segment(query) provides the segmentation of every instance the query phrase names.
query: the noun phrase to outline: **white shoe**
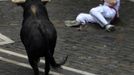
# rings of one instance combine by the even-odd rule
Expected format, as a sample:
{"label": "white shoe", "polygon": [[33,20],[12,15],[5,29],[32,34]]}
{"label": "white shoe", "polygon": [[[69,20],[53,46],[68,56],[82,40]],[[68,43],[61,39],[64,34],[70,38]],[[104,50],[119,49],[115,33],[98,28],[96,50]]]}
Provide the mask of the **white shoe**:
{"label": "white shoe", "polygon": [[107,25],[106,24],[105,30],[106,28],[106,31],[110,32],[115,30],[115,26],[113,25],[109,25],[111,24]]}
{"label": "white shoe", "polygon": [[81,24],[75,20],[70,21],[72,20],[68,20],[64,22],[66,26],[71,27],[75,26],[79,26]]}

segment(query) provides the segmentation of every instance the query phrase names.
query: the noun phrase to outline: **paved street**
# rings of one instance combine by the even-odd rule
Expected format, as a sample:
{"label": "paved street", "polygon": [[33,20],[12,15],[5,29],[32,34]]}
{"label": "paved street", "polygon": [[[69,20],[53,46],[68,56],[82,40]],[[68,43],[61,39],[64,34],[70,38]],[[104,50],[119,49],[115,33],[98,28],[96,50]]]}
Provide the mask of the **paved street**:
{"label": "paved street", "polygon": [[[58,38],[55,52],[54,56],[57,62],[61,61],[64,56],[69,55],[68,61],[66,63],[63,67],[64,70],[60,70],[56,71],[55,70],[51,70],[51,75],[59,75],[57,74],[64,75],[134,75],[134,28],[134,16],[133,14],[134,12],[133,7],[134,9],[134,4],[133,0],[121,0],[120,20],[119,20],[115,23],[116,29],[116,31],[112,32],[106,32],[106,31],[95,24],[87,24],[87,28],[81,31],[77,31],[77,27],[72,27],[72,28],[64,26],[64,21],[67,20],[72,20],[81,12],[89,13],[87,12],[90,11],[88,10],[102,2],[98,1],[100,0],[52,0],[51,2],[47,4],[47,7],[50,20],[52,21],[55,26],[58,33]],[[33,71],[31,69],[27,60],[27,59],[24,47],[21,42],[20,37],[19,38],[22,19],[22,14],[23,10],[21,7],[14,4],[9,1],[0,1],[0,75],[33,75]],[[40,65],[39,65],[41,69],[40,70],[41,75],[43,75],[42,70],[44,67],[44,61],[41,61]]]}

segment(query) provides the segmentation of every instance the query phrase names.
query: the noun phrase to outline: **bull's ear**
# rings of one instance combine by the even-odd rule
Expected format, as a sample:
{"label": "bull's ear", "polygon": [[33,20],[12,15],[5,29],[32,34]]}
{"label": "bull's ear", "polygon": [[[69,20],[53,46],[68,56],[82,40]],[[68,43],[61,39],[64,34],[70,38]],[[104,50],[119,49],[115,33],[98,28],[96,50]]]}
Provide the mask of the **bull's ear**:
{"label": "bull's ear", "polygon": [[25,5],[25,3],[13,3],[16,4],[18,6],[24,7]]}
{"label": "bull's ear", "polygon": [[41,2],[44,4],[45,5],[49,2],[47,1]]}
{"label": "bull's ear", "polygon": [[25,2],[25,0],[11,0],[11,2],[19,6],[23,6]]}
{"label": "bull's ear", "polygon": [[51,0],[41,0],[45,6],[48,2],[51,2]]}
{"label": "bull's ear", "polygon": [[24,7],[24,4],[26,3],[17,3],[16,5]]}

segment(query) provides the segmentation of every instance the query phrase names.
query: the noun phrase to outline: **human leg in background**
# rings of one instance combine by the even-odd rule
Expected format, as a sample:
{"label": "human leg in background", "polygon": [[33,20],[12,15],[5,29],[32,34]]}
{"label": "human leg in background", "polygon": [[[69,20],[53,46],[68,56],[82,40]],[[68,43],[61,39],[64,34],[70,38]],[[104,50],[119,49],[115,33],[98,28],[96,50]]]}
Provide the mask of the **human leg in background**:
{"label": "human leg in background", "polygon": [[91,22],[92,23],[96,22],[93,17],[89,14],[85,13],[80,13],[76,18],[76,20],[70,20],[72,21],[69,20],[65,21],[65,25],[68,26],[72,26],[85,25],[87,23]]}
{"label": "human leg in background", "polygon": [[96,22],[94,18],[89,14],[85,13],[81,13],[76,17],[76,21],[83,25],[85,25],[85,24],[90,22],[91,23],[95,23]]}
{"label": "human leg in background", "polygon": [[76,22],[79,22],[81,24],[79,28],[77,29],[79,30],[81,30],[87,27],[86,26],[85,24],[90,23],[96,23],[95,19],[89,14],[85,13],[80,13],[76,18]]}

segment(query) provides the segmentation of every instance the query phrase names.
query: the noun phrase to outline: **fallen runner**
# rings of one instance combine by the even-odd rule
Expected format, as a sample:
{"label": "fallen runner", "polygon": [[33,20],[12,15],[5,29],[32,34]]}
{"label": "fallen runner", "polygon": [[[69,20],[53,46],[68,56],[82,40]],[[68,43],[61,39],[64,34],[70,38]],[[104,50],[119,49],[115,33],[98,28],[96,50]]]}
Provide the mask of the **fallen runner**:
{"label": "fallen runner", "polygon": [[115,26],[111,24],[111,21],[115,19],[115,17],[118,17],[119,19],[119,12],[120,4],[120,0],[100,0],[105,2],[104,3],[103,5],[101,4],[98,6],[93,8],[88,12],[90,13],[81,13],[75,18],[77,19],[70,21],[72,20],[69,20],[65,21],[65,25],[70,27],[75,26],[79,26],[80,24],[80,29],[79,27],[80,31],[84,25],[88,23],[98,23],[103,29],[104,27],[106,31],[111,32],[109,31],[113,31],[115,30]]}

